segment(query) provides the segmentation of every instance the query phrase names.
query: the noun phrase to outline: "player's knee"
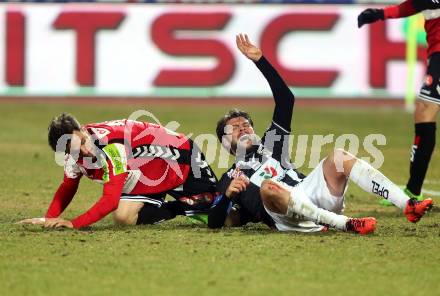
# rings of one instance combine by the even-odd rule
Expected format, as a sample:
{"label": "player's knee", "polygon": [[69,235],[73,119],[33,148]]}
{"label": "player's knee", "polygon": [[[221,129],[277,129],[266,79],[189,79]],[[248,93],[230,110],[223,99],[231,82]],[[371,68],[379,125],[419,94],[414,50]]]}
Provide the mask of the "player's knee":
{"label": "player's knee", "polygon": [[279,213],[285,212],[283,210],[285,206],[284,196],[283,192],[284,190],[275,182],[271,180],[266,180],[262,182],[260,189],[260,195],[263,203],[265,207],[271,211]]}
{"label": "player's knee", "polygon": [[434,103],[421,100],[417,100],[416,103],[415,107],[414,118],[416,123],[428,122],[432,122],[436,120],[436,117],[440,107],[439,105]]}
{"label": "player's knee", "polygon": [[136,219],[137,219],[136,215],[131,214],[129,211],[121,211],[115,210],[117,211],[113,212],[113,219],[115,224],[120,225],[135,225],[136,223]]}
{"label": "player's knee", "polygon": [[336,148],[333,152],[333,156],[335,159],[348,160],[354,158],[354,156],[347,151],[341,148]]}
{"label": "player's knee", "polygon": [[264,180],[261,185],[260,188],[260,192],[262,199],[266,200],[267,198],[268,200],[273,196],[273,192],[272,189],[273,181],[271,180]]}
{"label": "player's knee", "polygon": [[348,152],[342,149],[338,148],[333,151],[333,152],[328,158],[327,160],[333,164],[336,168],[337,172],[343,174],[341,175],[346,175],[346,173],[351,171],[352,166],[353,166],[357,159],[355,156]]}
{"label": "player's knee", "polygon": [[143,202],[137,202],[131,201],[121,200],[118,205],[117,209],[113,212],[113,219],[115,223],[115,224],[122,225],[136,225],[137,220],[139,211],[143,208],[144,204]]}

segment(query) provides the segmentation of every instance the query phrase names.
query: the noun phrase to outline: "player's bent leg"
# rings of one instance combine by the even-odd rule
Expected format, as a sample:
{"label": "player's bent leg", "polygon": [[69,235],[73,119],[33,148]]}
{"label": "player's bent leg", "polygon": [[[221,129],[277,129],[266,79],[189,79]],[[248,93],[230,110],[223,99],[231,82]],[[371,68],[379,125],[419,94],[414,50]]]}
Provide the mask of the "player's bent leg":
{"label": "player's bent leg", "polygon": [[138,214],[144,205],[144,202],[132,201],[120,200],[118,207],[113,213],[113,219],[115,223],[115,224],[122,225],[136,225],[138,218]]}
{"label": "player's bent leg", "polygon": [[357,158],[351,169],[349,176],[350,179],[366,192],[369,192],[388,200],[396,206],[403,210],[405,215],[410,222],[418,222],[423,215],[432,207],[432,199],[427,199],[423,201],[419,201],[411,199],[396,185],[379,171],[366,162]]}
{"label": "player's bent leg", "polygon": [[170,208],[168,203],[163,200],[164,194],[149,196],[122,196],[117,209],[113,214],[113,217],[116,224],[123,225],[155,224],[167,220],[172,219],[176,216]]}
{"label": "player's bent leg", "polygon": [[[349,218],[345,216],[334,213],[318,207],[309,200],[301,187],[291,188],[272,180],[267,180],[262,183],[260,191],[262,200],[265,207],[268,212],[277,223],[284,223],[285,219],[279,219],[279,217],[274,217],[272,213],[280,214],[289,219],[301,219],[305,218],[318,224],[332,227],[344,231],[356,232],[363,235],[374,232],[376,224],[375,218]],[[289,229],[288,224],[286,229]]]}
{"label": "player's bent leg", "polygon": [[366,162],[360,159],[357,159],[350,172],[349,178],[361,188],[365,191],[371,193],[375,194],[377,196],[387,199],[399,208],[404,209],[409,199],[400,188],[396,185],[379,171]]}
{"label": "player's bent leg", "polygon": [[267,180],[262,183],[260,190],[260,194],[264,205],[268,212],[272,212],[277,214],[281,214],[290,219],[301,219],[301,217],[314,222],[320,225],[326,225],[344,231],[348,229],[347,224],[350,220],[348,217],[334,213],[318,207],[306,196],[306,194],[301,187],[296,187],[290,188],[278,182],[271,180]]}
{"label": "player's bent leg", "polygon": [[152,204],[146,203],[144,205],[139,211],[138,216],[136,223],[137,225],[144,224],[156,224],[168,220],[172,219],[176,217],[176,215],[173,211],[169,206],[169,202],[163,202],[160,206]]}

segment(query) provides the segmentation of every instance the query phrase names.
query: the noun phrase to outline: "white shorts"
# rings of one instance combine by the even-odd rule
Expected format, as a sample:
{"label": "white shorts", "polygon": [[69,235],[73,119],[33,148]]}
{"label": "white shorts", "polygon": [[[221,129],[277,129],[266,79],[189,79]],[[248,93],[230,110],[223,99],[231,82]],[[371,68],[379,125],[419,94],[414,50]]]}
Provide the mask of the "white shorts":
{"label": "white shorts", "polygon": [[[347,181],[344,190],[341,196],[335,196],[330,193],[325,180],[323,170],[323,159],[303,181],[294,187],[290,187],[291,195],[300,195],[312,201],[316,206],[338,214],[342,213],[344,209],[344,195],[347,189]],[[289,231],[312,232],[320,231],[325,227],[318,225],[311,221],[300,220],[295,217],[288,217],[282,214],[275,213],[265,208],[268,214],[271,216],[275,223],[275,225],[279,231]]]}

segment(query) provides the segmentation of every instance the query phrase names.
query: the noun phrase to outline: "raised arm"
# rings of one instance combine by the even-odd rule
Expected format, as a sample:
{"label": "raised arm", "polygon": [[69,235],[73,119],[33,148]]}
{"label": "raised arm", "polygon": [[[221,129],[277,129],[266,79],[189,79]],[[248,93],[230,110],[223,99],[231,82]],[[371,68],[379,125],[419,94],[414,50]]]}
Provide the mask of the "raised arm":
{"label": "raised arm", "polygon": [[275,107],[273,115],[273,121],[284,129],[290,131],[293,110],[295,98],[287,85],[275,69],[263,55],[260,49],[251,43],[247,35],[240,34],[236,36],[237,48],[248,58],[253,61],[269,83],[275,102]]}

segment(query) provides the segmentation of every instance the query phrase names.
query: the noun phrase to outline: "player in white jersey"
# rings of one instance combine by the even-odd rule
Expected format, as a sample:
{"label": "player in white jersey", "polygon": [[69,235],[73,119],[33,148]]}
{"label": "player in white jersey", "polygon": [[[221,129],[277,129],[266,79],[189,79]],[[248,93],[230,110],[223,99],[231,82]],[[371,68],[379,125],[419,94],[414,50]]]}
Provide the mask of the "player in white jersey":
{"label": "player in white jersey", "polygon": [[262,222],[281,231],[299,231],[308,232],[319,231],[328,226],[342,230],[365,234],[374,232],[376,223],[375,218],[351,218],[341,215],[344,208],[344,196],[349,178],[365,191],[387,199],[402,210],[409,221],[416,223],[432,205],[432,199],[418,201],[410,198],[397,186],[372,166],[342,150],[337,150],[326,158],[306,177],[297,171],[285,168],[284,150],[284,138],[290,134],[290,127],[295,98],[277,72],[264,57],[260,49],[251,43],[246,35],[238,35],[236,40],[238,49],[248,58],[254,62],[268,81],[273,92],[276,105],[271,125],[260,143],[250,140],[256,138],[252,121],[247,113],[235,111],[220,120],[217,126],[217,133],[219,140],[237,158],[232,168],[222,176],[217,187],[221,194],[216,199],[209,215],[208,227],[218,228],[224,225],[233,226],[242,225],[248,222]]}

